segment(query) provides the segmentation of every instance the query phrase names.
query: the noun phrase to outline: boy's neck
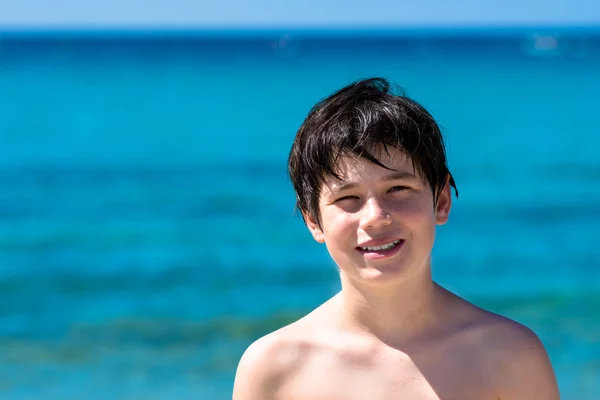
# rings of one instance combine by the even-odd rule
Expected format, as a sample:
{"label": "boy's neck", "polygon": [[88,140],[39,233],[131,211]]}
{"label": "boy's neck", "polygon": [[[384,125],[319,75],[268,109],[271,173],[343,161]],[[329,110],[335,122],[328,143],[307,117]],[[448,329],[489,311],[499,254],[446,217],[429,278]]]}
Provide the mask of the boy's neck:
{"label": "boy's neck", "polygon": [[442,303],[440,298],[443,294],[444,290],[433,282],[429,266],[425,266],[422,270],[400,283],[383,287],[358,285],[342,274],[342,290],[337,299],[342,310],[340,314],[340,323],[343,328],[352,331],[365,333],[375,336],[381,341],[395,347],[401,347],[417,340],[434,327],[439,315]]}

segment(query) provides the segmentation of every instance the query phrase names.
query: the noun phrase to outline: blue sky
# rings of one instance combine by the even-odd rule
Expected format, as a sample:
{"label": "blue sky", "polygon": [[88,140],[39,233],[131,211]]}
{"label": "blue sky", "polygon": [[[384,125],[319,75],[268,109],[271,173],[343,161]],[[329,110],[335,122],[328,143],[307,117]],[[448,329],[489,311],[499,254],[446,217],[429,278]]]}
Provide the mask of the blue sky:
{"label": "blue sky", "polygon": [[333,27],[416,26],[533,25],[600,25],[600,0],[360,0],[151,0],[0,0],[0,27],[168,27]]}

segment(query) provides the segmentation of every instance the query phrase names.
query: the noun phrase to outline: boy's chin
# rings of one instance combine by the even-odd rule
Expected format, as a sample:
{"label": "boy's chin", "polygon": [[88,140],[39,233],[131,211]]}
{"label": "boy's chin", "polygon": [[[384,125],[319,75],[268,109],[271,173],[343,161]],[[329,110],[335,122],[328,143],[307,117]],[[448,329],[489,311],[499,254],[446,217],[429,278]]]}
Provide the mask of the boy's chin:
{"label": "boy's chin", "polygon": [[414,275],[415,270],[414,266],[404,265],[401,263],[395,263],[390,265],[371,265],[367,264],[353,269],[353,271],[343,272],[352,281],[358,284],[373,285],[387,285],[385,286],[400,284],[404,282],[410,277]]}

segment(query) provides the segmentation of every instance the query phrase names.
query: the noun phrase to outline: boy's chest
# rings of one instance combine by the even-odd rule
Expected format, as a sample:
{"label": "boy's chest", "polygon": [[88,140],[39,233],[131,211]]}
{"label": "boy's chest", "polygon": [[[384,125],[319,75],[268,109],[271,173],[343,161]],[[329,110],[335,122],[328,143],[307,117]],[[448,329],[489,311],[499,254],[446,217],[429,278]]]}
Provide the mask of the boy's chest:
{"label": "boy's chest", "polygon": [[413,360],[405,358],[395,359],[366,360],[362,363],[325,360],[317,360],[311,365],[306,365],[299,369],[283,387],[278,398],[284,400],[400,400],[406,399],[423,400],[497,400],[497,396],[483,369],[462,362],[466,360],[455,359]]}

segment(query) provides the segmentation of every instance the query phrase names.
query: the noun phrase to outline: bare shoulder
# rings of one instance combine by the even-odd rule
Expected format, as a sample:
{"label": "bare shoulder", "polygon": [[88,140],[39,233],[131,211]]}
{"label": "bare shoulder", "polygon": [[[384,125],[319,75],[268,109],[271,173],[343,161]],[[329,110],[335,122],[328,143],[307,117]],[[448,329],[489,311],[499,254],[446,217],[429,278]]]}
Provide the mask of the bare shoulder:
{"label": "bare shoulder", "polygon": [[461,299],[464,303],[463,307],[468,311],[470,322],[464,332],[463,342],[475,353],[480,366],[485,369],[485,373],[496,388],[502,400],[521,399],[559,400],[559,393],[554,372],[546,350],[538,335],[526,326],[503,316],[479,308]]}
{"label": "bare shoulder", "polygon": [[293,370],[300,360],[302,343],[295,339],[292,330],[286,327],[265,336],[257,340],[248,347],[241,358],[236,373],[233,394],[233,400],[242,400],[277,399],[279,389]]}
{"label": "bare shoulder", "polygon": [[295,374],[305,363],[310,354],[312,343],[311,334],[314,330],[315,324],[315,316],[319,314],[321,310],[317,310],[299,320],[257,340],[248,347],[241,358],[236,373],[233,394],[233,400],[275,400],[281,398],[280,389],[293,378]]}
{"label": "bare shoulder", "polygon": [[533,398],[543,400],[559,400],[559,393],[556,378],[546,350],[539,337],[529,328],[515,321],[490,313],[490,323],[482,331],[482,341],[491,350],[490,355],[495,375],[497,377],[499,389],[503,395],[502,400]]}

